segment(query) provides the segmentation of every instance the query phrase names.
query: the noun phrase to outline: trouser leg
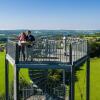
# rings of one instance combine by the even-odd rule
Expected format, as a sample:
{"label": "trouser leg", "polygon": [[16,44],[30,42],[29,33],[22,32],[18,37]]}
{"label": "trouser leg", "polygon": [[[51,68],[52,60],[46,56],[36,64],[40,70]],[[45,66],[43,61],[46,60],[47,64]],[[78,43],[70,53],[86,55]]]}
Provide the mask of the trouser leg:
{"label": "trouser leg", "polygon": [[27,59],[30,58],[32,62],[32,47],[27,47]]}
{"label": "trouser leg", "polygon": [[19,45],[18,50],[18,59],[20,59],[20,57],[21,47]]}
{"label": "trouser leg", "polygon": [[25,47],[23,45],[22,50],[23,59],[25,62]]}
{"label": "trouser leg", "polygon": [[27,46],[26,49],[27,59],[28,61],[29,55],[29,48]]}
{"label": "trouser leg", "polygon": [[33,58],[32,54],[33,56],[32,51],[32,47],[30,48],[30,52],[31,62]]}

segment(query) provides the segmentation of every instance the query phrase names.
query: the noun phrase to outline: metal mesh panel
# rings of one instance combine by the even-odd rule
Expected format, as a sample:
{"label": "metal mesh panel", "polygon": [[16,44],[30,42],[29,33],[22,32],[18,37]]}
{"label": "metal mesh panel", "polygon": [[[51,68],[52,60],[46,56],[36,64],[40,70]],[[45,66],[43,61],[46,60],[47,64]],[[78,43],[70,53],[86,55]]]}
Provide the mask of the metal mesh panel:
{"label": "metal mesh panel", "polygon": [[[37,70],[29,69],[29,75],[32,81],[30,84],[20,84],[19,91],[20,89],[20,99],[23,100],[31,100],[29,99],[36,100],[41,100],[41,97],[44,100],[48,100],[47,98],[54,100],[64,100],[65,96],[65,84],[62,77],[63,77],[62,74],[63,76],[63,70],[60,70],[58,71],[60,76],[62,76],[59,79],[60,80],[55,80],[51,77],[53,77],[52,74],[54,75],[53,73],[57,71],[58,70]],[[65,76],[64,77],[65,79]]]}
{"label": "metal mesh panel", "polygon": [[[17,56],[19,61],[22,62],[29,62],[42,64],[43,63],[66,63],[70,62],[70,56],[72,56],[73,62],[77,61],[78,60],[86,55],[87,55],[87,41],[85,40],[72,38],[68,39],[61,39],[59,40],[47,38],[48,39],[37,39],[32,47],[28,47],[29,44],[25,44],[24,46],[24,50],[22,53],[21,49],[20,51],[18,45],[16,49],[16,46],[17,42],[8,41],[7,46],[7,52],[15,61],[15,56]],[[72,47],[72,51],[70,51],[70,43]],[[70,52],[72,52],[72,55],[70,55]],[[24,57],[25,54],[25,59]],[[24,51],[24,55],[23,54]]]}
{"label": "metal mesh panel", "polygon": [[8,40],[8,42],[6,46],[7,53],[11,58],[15,60],[16,52],[16,48],[17,50],[16,45],[17,44],[13,41]]}

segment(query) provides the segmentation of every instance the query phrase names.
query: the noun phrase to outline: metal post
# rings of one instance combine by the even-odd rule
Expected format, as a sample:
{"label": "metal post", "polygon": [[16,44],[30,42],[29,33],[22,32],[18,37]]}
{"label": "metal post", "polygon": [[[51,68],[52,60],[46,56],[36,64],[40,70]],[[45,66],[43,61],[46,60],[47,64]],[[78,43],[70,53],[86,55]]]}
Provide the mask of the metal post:
{"label": "metal post", "polygon": [[87,43],[87,56],[88,54],[87,62],[86,66],[87,64],[86,68],[87,66],[86,71],[86,100],[90,100],[90,55],[89,57],[90,48],[88,42]]}
{"label": "metal post", "polygon": [[19,44],[16,44],[16,49],[15,53],[16,51],[15,55],[15,59],[14,72],[14,100],[19,100],[19,70],[16,65],[19,61],[19,55],[20,57],[19,52],[18,48],[19,50],[18,45]]}
{"label": "metal post", "polygon": [[19,100],[19,69],[16,68],[16,64],[14,67],[14,100]]}
{"label": "metal post", "polygon": [[69,100],[74,100],[75,91],[74,93],[75,90],[74,87],[75,83],[75,79],[74,75],[75,73],[75,69],[73,64],[72,55],[72,44],[70,44],[70,63],[72,66],[71,67],[71,71],[70,84],[70,89],[69,93],[70,91],[69,96]]}
{"label": "metal post", "polygon": [[70,51],[69,49],[69,59],[71,65],[72,63],[72,44],[70,44],[69,47]]}
{"label": "metal post", "polygon": [[66,52],[66,37],[64,35],[63,40],[64,48],[64,52]]}
{"label": "metal post", "polygon": [[15,57],[15,63],[17,64],[19,62],[20,56],[19,47],[17,43],[16,42],[16,46]]}
{"label": "metal post", "polygon": [[65,100],[66,100],[66,84],[65,81],[66,83],[65,77],[66,79],[65,70],[63,70],[63,79],[64,91],[64,96]]}
{"label": "metal post", "polygon": [[[70,44],[69,50],[70,48],[69,53],[69,60],[71,65],[72,63],[72,45]],[[70,81],[69,85],[70,83],[69,88],[69,100],[71,100],[71,71],[70,73],[70,78],[69,83]]]}
{"label": "metal post", "polygon": [[19,92],[19,70],[21,69],[17,68],[17,74],[16,72],[17,76],[17,99],[19,100],[20,99]]}
{"label": "metal post", "polygon": [[9,63],[7,59],[5,57],[5,90],[6,100],[9,100]]}
{"label": "metal post", "polygon": [[74,77],[75,73],[75,70],[74,65],[72,65],[71,70],[71,100],[74,100],[75,98],[75,85],[74,87],[75,83],[75,75]]}

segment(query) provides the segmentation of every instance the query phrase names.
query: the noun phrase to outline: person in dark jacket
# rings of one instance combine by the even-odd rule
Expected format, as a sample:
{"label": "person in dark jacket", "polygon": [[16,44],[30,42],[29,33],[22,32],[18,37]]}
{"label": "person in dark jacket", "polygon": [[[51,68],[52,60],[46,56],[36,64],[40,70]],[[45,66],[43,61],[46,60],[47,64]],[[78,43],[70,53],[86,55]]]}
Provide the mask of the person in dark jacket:
{"label": "person in dark jacket", "polygon": [[26,49],[27,49],[27,60],[30,56],[31,58],[32,61],[32,54],[33,46],[35,41],[35,37],[31,34],[31,31],[27,31],[26,41],[28,42]]}

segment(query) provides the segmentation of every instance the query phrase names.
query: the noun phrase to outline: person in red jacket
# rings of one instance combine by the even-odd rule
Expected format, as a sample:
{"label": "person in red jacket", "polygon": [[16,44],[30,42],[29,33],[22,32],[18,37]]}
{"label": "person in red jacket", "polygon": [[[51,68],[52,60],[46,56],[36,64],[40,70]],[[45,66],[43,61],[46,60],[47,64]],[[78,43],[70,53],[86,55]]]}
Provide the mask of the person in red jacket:
{"label": "person in red jacket", "polygon": [[20,58],[21,53],[20,55],[21,52],[22,54],[24,62],[25,60],[25,46],[26,40],[26,36],[25,32],[23,32],[18,36],[18,40],[19,50],[18,48],[19,54],[19,60]]}

